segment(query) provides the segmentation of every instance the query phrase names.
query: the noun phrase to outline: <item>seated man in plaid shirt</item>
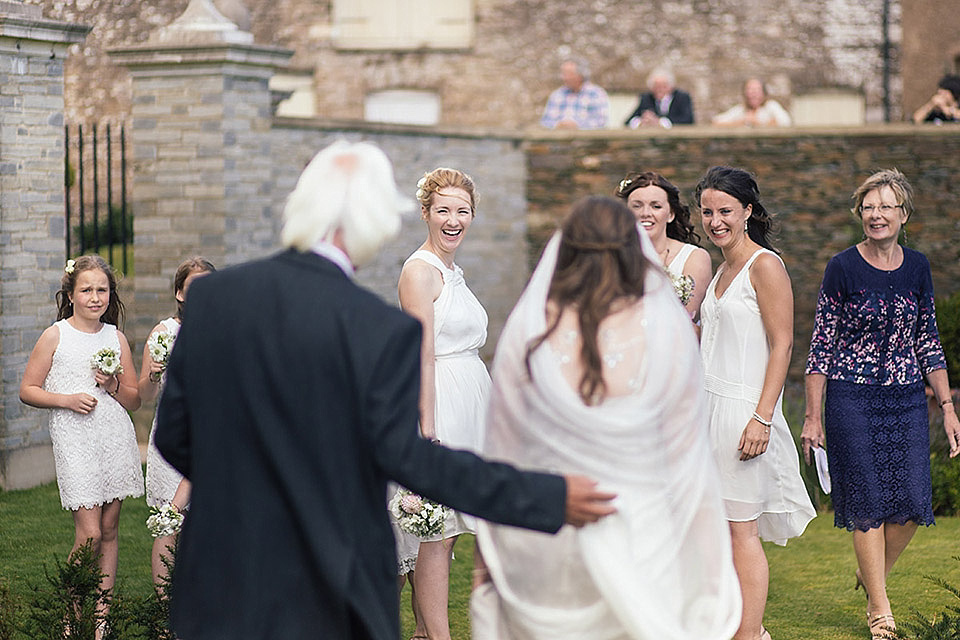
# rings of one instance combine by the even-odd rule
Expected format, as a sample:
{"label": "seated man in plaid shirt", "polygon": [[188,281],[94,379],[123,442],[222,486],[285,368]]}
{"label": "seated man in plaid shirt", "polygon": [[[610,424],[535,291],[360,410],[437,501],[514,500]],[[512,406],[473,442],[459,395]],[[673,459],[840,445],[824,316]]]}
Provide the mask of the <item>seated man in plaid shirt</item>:
{"label": "seated man in plaid shirt", "polygon": [[606,127],[608,119],[609,105],[608,97],[605,90],[589,81],[590,73],[589,67],[585,61],[578,59],[567,59],[560,66],[563,85],[551,93],[540,122],[543,127],[562,129],[598,129]]}

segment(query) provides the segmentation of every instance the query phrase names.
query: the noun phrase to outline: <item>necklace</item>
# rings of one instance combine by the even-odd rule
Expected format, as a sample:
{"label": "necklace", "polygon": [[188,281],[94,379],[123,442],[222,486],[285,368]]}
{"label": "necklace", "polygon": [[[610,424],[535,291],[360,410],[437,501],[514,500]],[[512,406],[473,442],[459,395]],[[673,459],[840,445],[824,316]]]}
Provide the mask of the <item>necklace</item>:
{"label": "necklace", "polygon": [[661,261],[664,265],[666,265],[669,257],[670,255],[671,249],[672,248],[668,247],[665,252],[659,254]]}

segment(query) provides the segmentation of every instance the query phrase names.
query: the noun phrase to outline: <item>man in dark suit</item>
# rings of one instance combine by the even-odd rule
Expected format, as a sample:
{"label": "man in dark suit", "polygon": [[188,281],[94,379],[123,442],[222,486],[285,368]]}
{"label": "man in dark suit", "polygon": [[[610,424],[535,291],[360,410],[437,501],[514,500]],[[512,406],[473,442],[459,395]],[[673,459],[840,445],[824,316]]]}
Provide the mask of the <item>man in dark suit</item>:
{"label": "man in dark suit", "polygon": [[639,105],[623,124],[631,128],[657,126],[670,129],[673,125],[694,124],[694,115],[691,97],[688,93],[675,87],[675,78],[671,71],[664,69],[656,69],[648,76],[647,83],[649,91],[641,93]]}
{"label": "man in dark suit", "polygon": [[421,326],[416,321],[352,282],[353,265],[366,261],[399,227],[399,214],[409,203],[397,193],[390,162],[371,144],[338,142],[321,152],[304,171],[285,208],[284,253],[210,275],[192,284],[182,327],[168,365],[154,441],[165,457],[193,483],[191,506],[179,545],[173,577],[172,627],[183,640],[299,640],[308,638],[397,640],[399,633],[395,546],[385,504],[388,479],[452,507],[495,521],[554,533],[566,521],[579,526],[613,511],[607,495],[586,478],[520,472],[506,465],[487,463],[470,453],[449,450],[420,438],[417,430]]}

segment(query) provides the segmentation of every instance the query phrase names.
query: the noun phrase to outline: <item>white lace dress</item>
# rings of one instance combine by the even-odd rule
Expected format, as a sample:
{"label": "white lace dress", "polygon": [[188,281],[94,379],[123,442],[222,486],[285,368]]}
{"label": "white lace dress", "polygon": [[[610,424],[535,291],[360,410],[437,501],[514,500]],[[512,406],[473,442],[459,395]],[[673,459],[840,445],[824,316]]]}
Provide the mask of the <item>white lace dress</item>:
{"label": "white lace dress", "polygon": [[66,319],[54,323],[59,331],[59,342],[43,387],[47,391],[60,394],[87,393],[98,399],[93,411],[84,415],[65,409],[51,409],[49,428],[52,442],[61,503],[64,509],[92,508],[115,500],[144,495],[144,483],[135,431],[129,414],[118,401],[97,385],[90,363],[94,353],[107,346],[120,354],[120,346],[116,326],[105,323],[97,333],[84,333],[72,327]]}
{"label": "white lace dress", "polygon": [[722,266],[709,285],[701,310],[703,325],[701,347],[709,405],[711,445],[720,470],[720,483],[728,520],[741,522],[758,520],[760,538],[782,545],[790,538],[800,535],[815,514],[799,472],[799,455],[782,410],[782,391],[777,401],[767,451],[758,457],[745,461],[739,459],[738,442],[755,409],[761,394],[770,349],[758,307],[756,292],[749,278],[750,265],[763,253],[777,254],[761,248],[748,260],[718,300],[715,293],[716,282],[724,271]]}
{"label": "white lace dress", "polygon": [[[161,506],[172,501],[177,488],[183,476],[178,472],[161,456],[154,443],[154,437],[156,426],[156,416],[155,414],[149,437],[146,464],[146,501],[149,506]],[[165,330],[176,337],[181,324],[173,318],[167,318],[161,322]],[[159,401],[165,379],[165,371],[161,378],[157,397]]]}

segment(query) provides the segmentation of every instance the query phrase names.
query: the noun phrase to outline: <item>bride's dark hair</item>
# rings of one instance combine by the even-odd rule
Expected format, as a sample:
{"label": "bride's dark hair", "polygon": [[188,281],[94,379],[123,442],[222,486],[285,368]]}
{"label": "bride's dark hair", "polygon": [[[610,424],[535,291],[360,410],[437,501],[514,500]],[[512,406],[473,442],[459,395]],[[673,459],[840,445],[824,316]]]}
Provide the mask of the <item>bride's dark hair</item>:
{"label": "bride's dark hair", "polygon": [[642,252],[635,217],[622,202],[609,197],[593,196],[578,201],[561,226],[562,235],[558,251],[557,261],[547,296],[558,308],[545,332],[528,345],[526,356],[527,372],[531,375],[530,356],[556,330],[563,311],[569,307],[577,314],[582,343],[581,356],[584,372],[579,384],[578,393],[586,405],[599,404],[605,396],[606,386],[602,373],[602,362],[597,338],[599,325],[610,313],[614,303],[623,298],[639,299],[644,293],[644,278],[648,262]]}

